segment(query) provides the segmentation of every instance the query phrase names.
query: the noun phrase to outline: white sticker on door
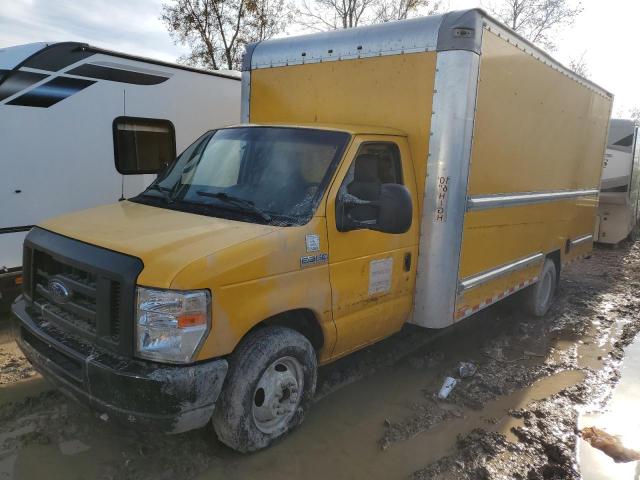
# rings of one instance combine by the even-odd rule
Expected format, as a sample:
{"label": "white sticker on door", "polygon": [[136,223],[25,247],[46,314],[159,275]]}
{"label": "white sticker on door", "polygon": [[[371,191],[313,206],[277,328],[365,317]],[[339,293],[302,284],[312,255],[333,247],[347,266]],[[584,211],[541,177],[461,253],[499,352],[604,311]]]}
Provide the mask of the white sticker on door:
{"label": "white sticker on door", "polygon": [[380,293],[388,293],[391,289],[391,285],[393,266],[393,258],[386,258],[388,259],[375,260],[370,262],[369,273],[369,286],[368,291],[369,295],[372,295]]}
{"label": "white sticker on door", "polygon": [[308,252],[315,252],[320,250],[320,238],[318,234],[309,234],[305,236],[306,250]]}

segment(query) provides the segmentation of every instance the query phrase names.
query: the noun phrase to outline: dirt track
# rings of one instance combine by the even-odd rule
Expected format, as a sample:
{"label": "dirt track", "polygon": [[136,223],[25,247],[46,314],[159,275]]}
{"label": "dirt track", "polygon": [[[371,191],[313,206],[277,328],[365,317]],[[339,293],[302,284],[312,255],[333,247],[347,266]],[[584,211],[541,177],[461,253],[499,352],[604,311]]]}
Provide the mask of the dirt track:
{"label": "dirt track", "polygon": [[[144,436],[104,423],[83,408],[69,403],[32,372],[4,331],[0,336],[0,480],[42,478],[160,479],[187,478],[369,478],[500,479],[504,478],[549,479],[581,478],[576,458],[578,410],[598,410],[606,405],[618,379],[625,346],[631,343],[640,328],[640,243],[623,245],[618,249],[597,249],[592,257],[565,270],[553,310],[542,320],[524,316],[517,311],[517,298],[488,309],[445,331],[427,331],[410,327],[383,342],[321,369],[316,403],[304,424],[296,432],[266,451],[246,456],[238,455],[219,444],[210,428],[175,436]],[[475,376],[462,380],[445,402],[435,396],[445,376],[454,375],[459,361],[471,361],[479,367]]]}

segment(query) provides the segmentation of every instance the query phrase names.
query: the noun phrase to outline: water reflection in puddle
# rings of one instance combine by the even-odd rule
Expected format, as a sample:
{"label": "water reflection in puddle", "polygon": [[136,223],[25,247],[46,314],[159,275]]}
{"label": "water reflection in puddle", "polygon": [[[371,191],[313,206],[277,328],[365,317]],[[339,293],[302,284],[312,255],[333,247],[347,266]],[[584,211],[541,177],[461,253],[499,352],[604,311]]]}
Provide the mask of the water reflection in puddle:
{"label": "water reflection in puddle", "polygon": [[[640,450],[640,416],[638,410],[640,394],[640,339],[638,339],[626,349],[624,363],[621,372],[621,379],[614,392],[612,399],[605,412],[594,414],[586,414],[581,416],[579,422],[580,429],[586,427],[595,426],[613,435],[619,436],[624,446],[631,449]],[[632,462],[624,464],[616,464],[612,459],[602,452],[592,447],[583,440],[579,440],[579,451],[578,455],[581,472],[584,480],[640,480],[640,462]]]}

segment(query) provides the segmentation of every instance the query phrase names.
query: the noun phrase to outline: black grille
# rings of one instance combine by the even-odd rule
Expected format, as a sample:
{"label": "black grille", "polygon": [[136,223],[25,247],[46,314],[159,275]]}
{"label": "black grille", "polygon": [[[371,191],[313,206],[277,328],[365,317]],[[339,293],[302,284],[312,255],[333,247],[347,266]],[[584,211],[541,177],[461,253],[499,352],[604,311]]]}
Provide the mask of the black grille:
{"label": "black grille", "polygon": [[139,259],[74,240],[35,227],[26,239],[23,259],[24,287],[28,308],[34,308],[39,317],[55,326],[65,335],[69,335],[94,346],[100,346],[119,354],[131,355],[133,346],[133,323],[136,279],[142,269],[142,263]]}
{"label": "black grille", "polygon": [[[120,325],[120,287],[119,282],[108,279],[103,280],[96,274],[60,261],[45,252],[36,250],[32,253],[33,299],[37,305],[44,307],[43,314],[47,319],[76,333],[86,336],[106,335],[115,342],[119,341]],[[70,293],[70,298],[62,302],[57,300],[51,291],[50,284],[53,280],[63,284]],[[98,325],[98,319],[107,321],[106,325]],[[101,298],[107,298],[108,302],[101,303]],[[108,288],[108,292],[98,291],[100,285],[100,290]]]}
{"label": "black grille", "polygon": [[[39,304],[47,304],[51,313],[63,321],[71,323],[74,327],[95,334],[96,330],[97,295],[97,280],[94,274],[79,269],[59,262],[46,253],[37,251],[34,254],[33,276],[35,281],[34,300]],[[49,288],[50,282],[56,280],[65,285],[71,293],[70,299],[63,303],[57,303]]]}

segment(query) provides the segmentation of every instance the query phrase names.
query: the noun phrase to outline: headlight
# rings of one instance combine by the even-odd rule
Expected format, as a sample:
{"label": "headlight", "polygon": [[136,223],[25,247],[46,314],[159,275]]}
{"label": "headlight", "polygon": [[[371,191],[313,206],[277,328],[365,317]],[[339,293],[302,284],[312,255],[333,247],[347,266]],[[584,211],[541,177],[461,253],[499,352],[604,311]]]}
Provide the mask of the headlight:
{"label": "headlight", "polygon": [[187,363],[191,361],[205,337],[210,327],[210,308],[211,298],[208,290],[193,290],[189,291],[165,290],[137,287],[137,322],[136,353],[138,357],[162,362],[177,363]]}

